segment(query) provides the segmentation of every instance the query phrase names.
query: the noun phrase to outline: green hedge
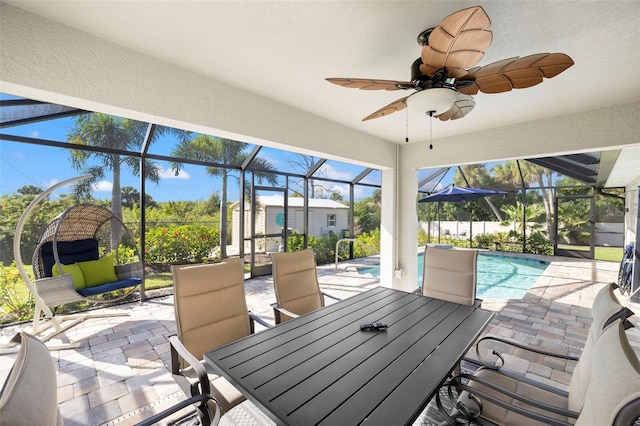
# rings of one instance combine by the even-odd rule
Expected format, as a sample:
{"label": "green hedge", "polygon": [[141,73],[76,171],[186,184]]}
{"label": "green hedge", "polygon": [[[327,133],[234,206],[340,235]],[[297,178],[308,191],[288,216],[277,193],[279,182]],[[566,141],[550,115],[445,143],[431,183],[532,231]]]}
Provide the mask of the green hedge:
{"label": "green hedge", "polygon": [[182,225],[180,226],[171,226],[152,229],[146,232],[145,237],[145,262],[152,264],[172,264],[201,263],[216,257],[217,255],[214,250],[219,244],[219,238],[218,229],[208,227],[200,225]]}

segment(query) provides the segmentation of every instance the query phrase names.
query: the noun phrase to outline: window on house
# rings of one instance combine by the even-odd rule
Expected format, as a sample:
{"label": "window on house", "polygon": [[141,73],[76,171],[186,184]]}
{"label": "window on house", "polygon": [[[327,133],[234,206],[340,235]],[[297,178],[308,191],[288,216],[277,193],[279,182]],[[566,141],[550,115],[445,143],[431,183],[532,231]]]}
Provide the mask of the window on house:
{"label": "window on house", "polygon": [[336,215],[334,214],[328,214],[327,217],[327,226],[330,227],[335,227],[336,225]]}

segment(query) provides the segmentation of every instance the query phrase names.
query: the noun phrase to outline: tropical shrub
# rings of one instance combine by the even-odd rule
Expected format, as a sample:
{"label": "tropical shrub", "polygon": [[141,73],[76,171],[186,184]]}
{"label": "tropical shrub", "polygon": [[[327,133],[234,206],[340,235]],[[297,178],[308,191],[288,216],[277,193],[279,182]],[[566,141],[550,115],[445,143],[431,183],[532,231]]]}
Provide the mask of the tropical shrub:
{"label": "tropical shrub", "polygon": [[554,255],[552,243],[551,245],[543,233],[535,232],[527,237],[526,244],[526,251],[533,254]]}
{"label": "tropical shrub", "polygon": [[[8,317],[14,320],[24,319],[33,314],[34,304],[33,298],[30,297],[26,291],[24,281],[20,275],[14,261],[10,266],[6,266],[0,261],[0,317]],[[29,273],[26,274],[33,280],[33,276]]]}
{"label": "tropical shrub", "polygon": [[366,245],[376,250],[372,253],[371,249],[359,244],[354,244],[354,257],[358,258],[359,257],[371,256],[371,255],[379,253],[380,249],[380,229],[376,228],[367,233],[368,232],[363,233],[356,238],[360,241]]}
{"label": "tropical shrub", "polygon": [[493,249],[494,247],[494,243],[496,240],[493,234],[480,234],[475,236],[476,245],[478,248],[487,249]]}
{"label": "tropical shrub", "polygon": [[423,229],[421,227],[418,231],[417,241],[417,245],[420,246],[426,246],[429,242],[429,236],[427,232]]}
{"label": "tropical shrub", "polygon": [[219,244],[219,240],[218,229],[207,227],[200,225],[182,225],[176,226],[160,227],[147,231],[145,235],[145,259],[147,263],[154,264],[174,264],[197,263],[205,262],[216,256],[214,250]]}
{"label": "tropical shrub", "polygon": [[[335,233],[330,233],[317,236],[309,236],[308,241],[308,246],[313,248],[315,252],[317,264],[320,265],[327,264],[335,262],[335,249],[337,241],[341,238]],[[348,246],[343,246],[339,255],[339,260],[344,260],[348,259]]]}

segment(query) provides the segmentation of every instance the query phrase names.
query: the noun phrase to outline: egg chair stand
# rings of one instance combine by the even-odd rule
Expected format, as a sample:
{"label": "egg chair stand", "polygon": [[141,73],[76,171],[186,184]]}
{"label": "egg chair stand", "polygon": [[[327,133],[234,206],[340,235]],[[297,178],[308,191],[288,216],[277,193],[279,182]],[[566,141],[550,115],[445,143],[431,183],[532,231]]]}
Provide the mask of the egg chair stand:
{"label": "egg chair stand", "polygon": [[[21,216],[14,235],[14,255],[17,268],[35,300],[32,333],[45,342],[90,318],[99,318],[128,315],[120,313],[106,313],[74,315],[69,318],[54,315],[52,308],[64,304],[84,301],[91,303],[111,303],[126,297],[139,286],[142,300],[144,296],[143,266],[133,236],[123,223],[107,208],[91,204],[81,204],[70,207],[48,224],[34,251],[32,265],[35,278],[35,283],[25,271],[20,250],[22,230],[28,218],[38,203],[56,189],[75,181],[86,179],[91,175],[85,175],[58,183],[36,197]],[[121,263],[118,247],[126,241],[137,262]],[[68,343],[66,336],[62,345],[47,344],[51,350],[78,347],[80,343]],[[15,348],[2,346],[0,352],[13,352]],[[48,320],[46,324],[40,325],[41,316]],[[46,335],[40,335],[50,328],[54,329]]]}

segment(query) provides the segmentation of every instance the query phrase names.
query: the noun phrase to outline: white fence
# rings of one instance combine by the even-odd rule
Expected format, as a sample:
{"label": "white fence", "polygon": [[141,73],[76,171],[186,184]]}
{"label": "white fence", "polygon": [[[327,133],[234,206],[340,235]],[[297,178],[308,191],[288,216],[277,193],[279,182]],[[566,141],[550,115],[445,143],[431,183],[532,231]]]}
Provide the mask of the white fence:
{"label": "white fence", "polygon": [[[434,221],[430,222],[420,222],[419,227],[426,233],[431,233],[432,237],[437,239],[439,235],[443,237],[450,236],[455,239],[468,239],[471,232],[474,239],[478,235],[502,232],[517,231],[520,224],[515,222],[510,223],[508,226],[502,226],[500,222],[484,221],[475,221],[472,223],[468,221]],[[624,244],[624,223],[596,223],[595,246],[611,246],[622,247]],[[546,230],[546,224],[537,224],[542,226],[541,230]],[[530,223],[531,227],[536,224]]]}

